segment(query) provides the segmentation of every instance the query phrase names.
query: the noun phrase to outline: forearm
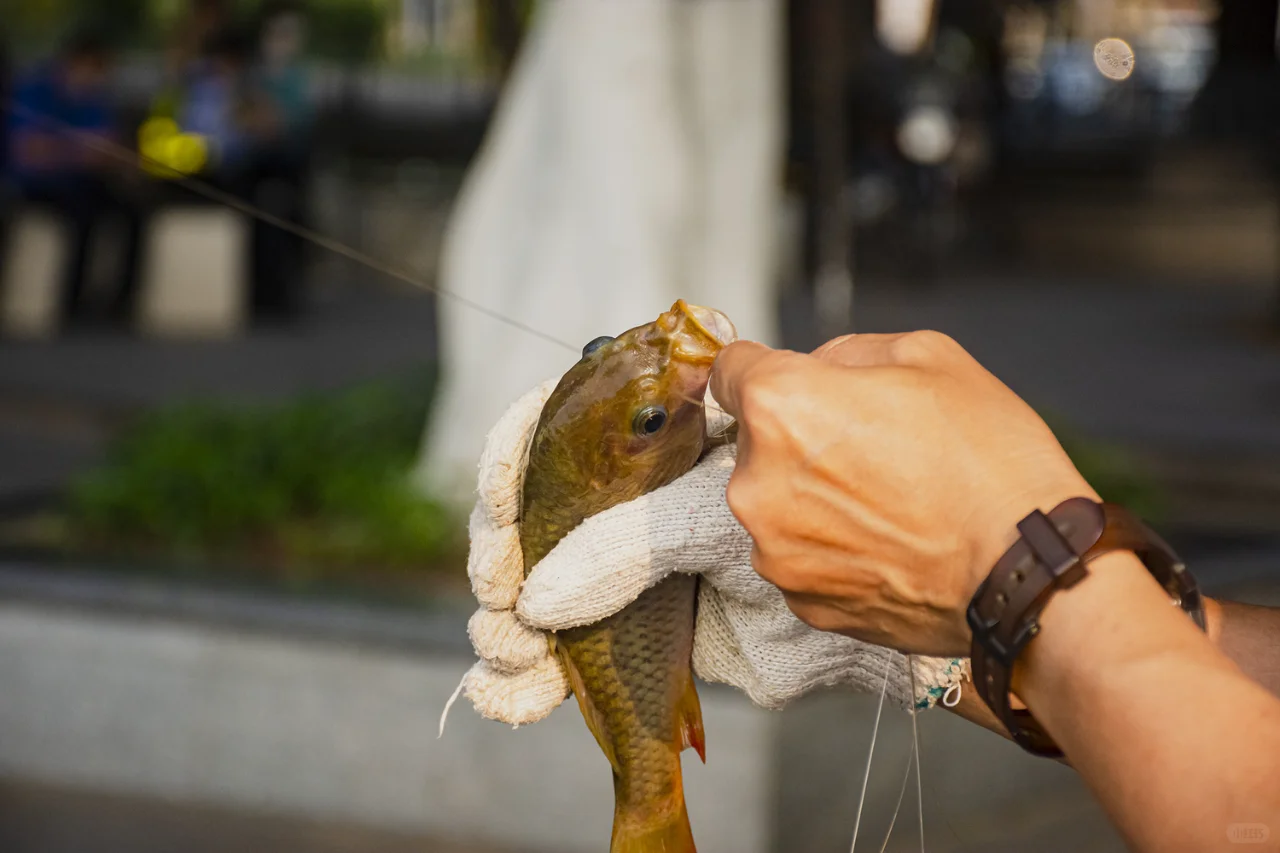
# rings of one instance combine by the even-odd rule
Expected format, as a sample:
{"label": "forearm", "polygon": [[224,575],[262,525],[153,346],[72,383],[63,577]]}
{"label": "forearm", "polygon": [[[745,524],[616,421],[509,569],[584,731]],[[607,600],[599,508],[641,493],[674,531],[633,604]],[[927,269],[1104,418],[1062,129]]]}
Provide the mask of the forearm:
{"label": "forearm", "polygon": [[1256,606],[1226,601],[1206,600],[1207,625],[1209,636],[1223,653],[1229,658],[1249,677],[1274,694],[1280,696],[1280,608]]}
{"label": "forearm", "polygon": [[[1208,636],[1229,659],[1246,675],[1274,694],[1280,697],[1280,608],[1251,605],[1205,598]],[[946,710],[1008,739],[1008,734],[1003,725],[972,688],[962,691],[960,702]]]}
{"label": "forearm", "polygon": [[1132,554],[1113,554],[1096,561],[1087,580],[1054,596],[1042,615],[1040,636],[1029,645],[1015,670],[1014,689],[1059,744],[1135,849],[1146,851],[1204,850],[1222,847],[1230,824],[1263,822],[1280,829],[1280,702],[1248,678],[1179,612]]}

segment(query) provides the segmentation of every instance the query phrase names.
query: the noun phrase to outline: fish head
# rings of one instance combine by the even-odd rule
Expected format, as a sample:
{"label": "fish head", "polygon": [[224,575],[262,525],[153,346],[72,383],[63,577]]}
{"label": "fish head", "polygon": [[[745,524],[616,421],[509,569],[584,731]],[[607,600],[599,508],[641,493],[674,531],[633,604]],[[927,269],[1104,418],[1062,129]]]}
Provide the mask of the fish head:
{"label": "fish head", "polygon": [[613,338],[597,338],[587,345],[579,362],[565,374],[545,405],[535,434],[526,476],[526,493],[555,491],[562,501],[573,500],[581,504],[580,518],[665,485],[691,468],[704,450],[706,424],[703,404],[713,362],[722,348],[736,338],[736,331],[724,313],[679,301],[652,322],[631,329]]}

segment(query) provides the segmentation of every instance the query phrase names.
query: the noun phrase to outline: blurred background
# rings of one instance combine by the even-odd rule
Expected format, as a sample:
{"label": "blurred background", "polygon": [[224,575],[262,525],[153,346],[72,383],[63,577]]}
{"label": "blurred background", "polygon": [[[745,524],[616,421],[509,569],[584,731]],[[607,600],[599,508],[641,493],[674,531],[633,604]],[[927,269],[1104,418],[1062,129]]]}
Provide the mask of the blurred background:
{"label": "blurred background", "polygon": [[[581,25],[582,0],[8,0],[0,23],[0,850],[63,851],[598,851],[608,835],[606,768],[574,707],[520,732],[482,721],[461,703],[440,741],[437,715],[470,662],[464,504],[432,485],[429,435],[511,401],[477,380],[467,353],[540,345],[520,329],[465,334],[437,284],[552,337],[577,335],[469,283],[466,263],[442,264],[466,187],[520,180],[496,165],[520,123],[502,111],[573,129],[576,151],[612,170],[607,123],[650,119],[624,86],[612,109],[538,109],[552,71],[527,55],[608,52]],[[771,250],[755,263],[751,287],[767,310],[758,334],[805,350],[840,332],[934,328],[950,333],[1042,412],[1104,496],[1140,509],[1182,552],[1210,594],[1280,604],[1280,68],[1273,0],[694,0],[726,18],[753,10],[776,49],[777,73],[750,90],[772,92],[777,144],[747,163],[725,154],[727,184],[766,180],[768,191],[750,196]],[[688,769],[694,832],[707,852],[847,850],[876,704],[836,691],[773,714],[752,709],[739,695],[705,688],[709,764]],[[1123,847],[1069,770],[1038,761],[937,711],[920,719],[926,840],[936,850],[1119,850]],[[882,726],[861,843],[876,847],[892,822],[909,746],[910,720],[893,714]],[[737,91],[750,59],[726,35],[698,79],[706,100]],[[535,215],[480,242],[482,255],[543,240]],[[913,850],[916,805],[909,792],[888,850]],[[558,291],[511,292],[562,309]],[[602,304],[620,297],[606,279],[591,279]],[[548,165],[549,199],[571,181]],[[653,68],[694,84],[688,64]],[[666,149],[641,153],[661,175]]]}

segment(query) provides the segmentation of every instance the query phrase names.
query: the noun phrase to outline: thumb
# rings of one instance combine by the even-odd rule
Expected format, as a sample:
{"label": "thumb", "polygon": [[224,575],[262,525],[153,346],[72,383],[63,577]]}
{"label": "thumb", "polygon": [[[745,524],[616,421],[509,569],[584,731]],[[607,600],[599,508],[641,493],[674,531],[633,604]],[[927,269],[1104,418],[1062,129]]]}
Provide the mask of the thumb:
{"label": "thumb", "polygon": [[733,447],[717,449],[685,476],[651,493],[592,516],[564,537],[529,573],[517,604],[517,615],[532,627],[555,631],[596,622],[623,609],[651,587],[675,571],[698,572],[720,564],[715,545],[734,522],[725,504],[725,485],[733,469]]}
{"label": "thumb", "polygon": [[770,348],[760,343],[748,341],[738,341],[727,346],[717,356],[710,379],[709,389],[713,397],[725,411],[736,418],[741,418],[741,389],[744,379],[759,362],[776,352]]}

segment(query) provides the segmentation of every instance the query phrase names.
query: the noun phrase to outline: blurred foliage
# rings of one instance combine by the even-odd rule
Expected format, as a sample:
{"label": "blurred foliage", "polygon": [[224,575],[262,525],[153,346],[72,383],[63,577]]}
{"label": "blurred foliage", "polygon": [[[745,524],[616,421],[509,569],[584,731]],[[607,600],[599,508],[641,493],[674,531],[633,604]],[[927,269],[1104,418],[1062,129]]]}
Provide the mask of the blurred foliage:
{"label": "blurred foliage", "polygon": [[155,0],[11,0],[5,4],[5,12],[0,18],[0,31],[13,48],[25,51],[43,52],[50,49],[71,30],[80,27],[93,27],[122,45],[133,46],[151,27],[151,13]]}
{"label": "blurred foliage", "polygon": [[536,0],[479,0],[475,5],[477,46],[483,62],[504,75],[509,72],[520,45],[531,26],[537,5]]}
{"label": "blurred foliage", "polygon": [[[171,554],[231,557],[238,562],[294,568],[312,567],[411,570],[440,565],[456,566],[465,548],[463,519],[417,492],[407,477],[416,456],[431,395],[431,381],[421,376],[409,380],[381,382],[272,407],[193,404],[161,410],[138,421],[112,448],[104,465],[72,484],[67,519],[70,541],[78,551],[138,550]],[[1128,452],[1084,437],[1051,415],[1046,419],[1081,472],[1105,499],[1121,503],[1155,524],[1164,508],[1158,488]]]}
{"label": "blurred foliage", "polygon": [[384,37],[388,22],[388,11],[384,3],[350,0],[314,0],[309,9],[310,53],[315,56],[346,62],[362,62],[379,58],[383,55]]}
{"label": "blurred foliage", "polygon": [[408,480],[430,395],[421,381],[412,383],[382,383],[269,408],[245,408],[204,404],[179,406],[150,415],[131,428],[112,449],[105,465],[72,485],[68,523],[78,546],[115,548],[132,546],[184,554],[229,555],[265,564],[419,568],[456,555],[463,525],[440,505],[419,495]]}
{"label": "blurred foliage", "polygon": [[[188,7],[186,0],[9,0],[0,21],[0,34],[25,55],[47,52],[72,28],[88,26],[98,30],[126,49],[157,50]],[[347,62],[369,61],[380,57],[392,11],[389,0],[303,0],[299,4],[308,16],[308,53],[311,57]],[[236,20],[244,24],[253,24],[262,3],[258,0],[234,0],[233,5]]]}
{"label": "blurred foliage", "polygon": [[1165,507],[1161,492],[1151,477],[1130,453],[1118,447],[1086,438],[1051,415],[1045,419],[1079,471],[1104,500],[1122,504],[1149,523],[1159,523]]}

